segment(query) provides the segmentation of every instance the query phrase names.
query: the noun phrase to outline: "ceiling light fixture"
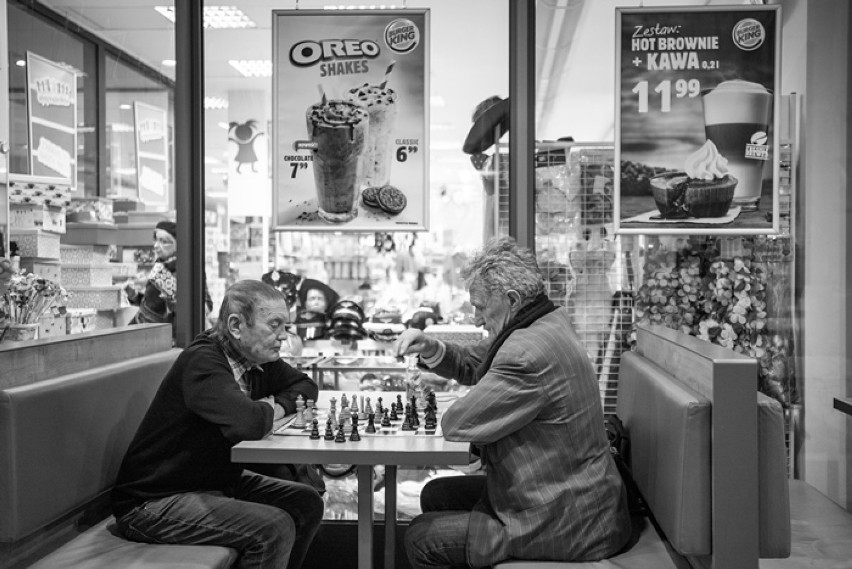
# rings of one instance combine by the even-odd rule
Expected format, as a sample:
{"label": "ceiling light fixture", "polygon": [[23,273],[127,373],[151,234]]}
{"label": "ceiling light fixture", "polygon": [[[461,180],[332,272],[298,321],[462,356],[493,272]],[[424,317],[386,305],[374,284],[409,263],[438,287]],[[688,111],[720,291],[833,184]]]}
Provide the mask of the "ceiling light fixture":
{"label": "ceiling light fixture", "polygon": [[164,66],[169,67],[175,67],[177,62],[173,59],[165,59],[160,63]]}
{"label": "ceiling light fixture", "polygon": [[25,67],[26,65],[26,61],[22,59],[20,59],[15,62],[17,66],[21,67]]}
{"label": "ceiling light fixture", "polygon": [[228,63],[244,76],[247,77],[272,77],[272,60],[229,60]]}
{"label": "ceiling light fixture", "polygon": [[[256,28],[256,23],[250,19],[247,15],[238,8],[234,6],[204,6],[203,11],[204,28],[223,29],[231,29],[252,28]],[[154,6],[155,10],[173,23],[175,22],[175,10],[173,6]]]}
{"label": "ceiling light fixture", "polygon": [[204,98],[204,108],[207,110],[219,110],[228,109],[229,105],[229,102],[226,98],[219,97],[208,96]]}

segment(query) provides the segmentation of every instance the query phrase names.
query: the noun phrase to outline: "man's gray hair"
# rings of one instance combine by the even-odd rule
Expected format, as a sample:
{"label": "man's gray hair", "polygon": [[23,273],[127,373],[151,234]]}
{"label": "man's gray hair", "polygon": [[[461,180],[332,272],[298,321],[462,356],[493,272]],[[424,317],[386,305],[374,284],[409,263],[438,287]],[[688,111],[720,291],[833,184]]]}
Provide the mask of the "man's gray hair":
{"label": "man's gray hair", "polygon": [[461,275],[468,287],[475,281],[483,284],[489,292],[505,293],[511,290],[518,291],[522,307],[546,290],[534,253],[530,249],[519,246],[513,238],[504,237],[491,240],[479,251],[474,256],[462,270]]}
{"label": "man's gray hair", "polygon": [[257,280],[243,280],[235,283],[226,290],[220,309],[218,319],[214,326],[214,330],[220,337],[225,338],[229,337],[228,328],[228,318],[230,314],[239,314],[244,318],[248,326],[254,326],[257,309],[260,304],[266,301],[283,301],[286,305],[286,297],[282,292],[272,286]]}

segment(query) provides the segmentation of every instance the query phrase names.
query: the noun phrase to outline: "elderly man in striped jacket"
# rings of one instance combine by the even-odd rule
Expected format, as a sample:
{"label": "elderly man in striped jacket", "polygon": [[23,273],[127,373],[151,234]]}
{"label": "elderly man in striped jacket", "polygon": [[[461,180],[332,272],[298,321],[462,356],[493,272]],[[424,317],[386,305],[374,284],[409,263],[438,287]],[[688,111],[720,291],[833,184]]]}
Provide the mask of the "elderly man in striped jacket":
{"label": "elderly man in striped jacket", "polygon": [[599,390],[593,367],[572,326],[567,309],[555,307],[547,297],[534,254],[508,237],[490,242],[462,271],[475,312],[475,323],[488,331],[488,338],[476,346],[464,347],[444,343],[414,329],[405,330],[395,346],[398,355],[419,354],[420,365],[438,374],[472,386],[468,393],[448,407],[441,418],[442,433],[447,440],[470,442],[481,455],[486,474],[439,478],[427,483],[421,494],[422,513],[412,521],[406,533],[406,550],[413,568],[484,567],[507,559],[581,561],[601,560],[618,552],[630,539],[631,525],[624,486],[609,451]]}

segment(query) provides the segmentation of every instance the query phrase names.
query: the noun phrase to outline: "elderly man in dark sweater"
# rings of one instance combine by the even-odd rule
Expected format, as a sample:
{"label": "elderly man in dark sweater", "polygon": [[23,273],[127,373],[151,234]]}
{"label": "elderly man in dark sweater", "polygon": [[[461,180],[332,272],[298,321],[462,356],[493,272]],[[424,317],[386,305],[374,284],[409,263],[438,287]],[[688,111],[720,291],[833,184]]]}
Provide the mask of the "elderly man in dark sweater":
{"label": "elderly man in dark sweater", "polygon": [[279,353],[289,319],[288,305],[281,291],[258,281],[240,281],[227,289],[216,326],[200,335],[183,351],[165,377],[124,458],[112,496],[112,506],[121,532],[129,539],[142,542],[222,545],[239,550],[238,568],[299,568],[322,520],[323,500],[314,487],[256,474],[230,461],[230,448],[241,441],[259,439],[271,432],[274,419],[295,411],[295,398],[316,399],[319,390],[311,378],[281,361]]}

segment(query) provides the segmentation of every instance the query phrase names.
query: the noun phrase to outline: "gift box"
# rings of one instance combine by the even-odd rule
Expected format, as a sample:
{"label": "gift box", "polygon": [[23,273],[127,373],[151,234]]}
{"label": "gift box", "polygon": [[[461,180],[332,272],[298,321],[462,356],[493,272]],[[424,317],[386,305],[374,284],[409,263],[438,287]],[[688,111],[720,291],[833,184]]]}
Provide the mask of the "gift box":
{"label": "gift box", "polygon": [[27,204],[50,205],[66,207],[70,204],[71,187],[67,185],[62,185],[49,182],[40,181],[36,178],[11,174],[9,174],[9,204]]}
{"label": "gift box", "polygon": [[114,223],[113,212],[113,200],[108,198],[96,197],[73,197],[68,208],[68,221],[77,222],[104,223]]}
{"label": "gift box", "polygon": [[75,309],[68,309],[65,319],[66,323],[66,334],[72,334],[80,333],[96,329],[96,311],[91,308],[79,308]]}
{"label": "gift box", "polygon": [[12,228],[29,229],[42,229],[46,231],[57,233],[65,233],[66,229],[66,210],[65,206],[30,203],[17,204],[13,203],[10,206],[10,224]]}
{"label": "gift box", "polygon": [[38,337],[40,338],[57,337],[66,335],[66,320],[65,316],[57,316],[49,312],[40,317],[39,322],[39,332]]}
{"label": "gift box", "polygon": [[10,232],[10,240],[16,242],[18,249],[18,254],[23,258],[56,259],[60,259],[60,235],[55,233],[51,233],[40,229],[12,229]]}
{"label": "gift box", "polygon": [[113,284],[112,278],[113,274],[113,269],[111,264],[94,264],[90,265],[76,264],[63,264],[61,281],[65,287],[92,287],[109,286]]}
{"label": "gift box", "polygon": [[25,258],[20,261],[20,268],[45,279],[55,282],[61,283],[61,266],[59,262],[54,261]]}
{"label": "gift box", "polygon": [[120,285],[110,285],[112,286],[94,287],[65,287],[69,295],[66,303],[69,308],[93,308],[97,310],[113,310],[121,307],[124,301],[124,293]]}
{"label": "gift box", "polygon": [[110,262],[109,245],[79,245],[61,244],[60,251],[60,257],[63,264],[78,265],[105,264]]}

